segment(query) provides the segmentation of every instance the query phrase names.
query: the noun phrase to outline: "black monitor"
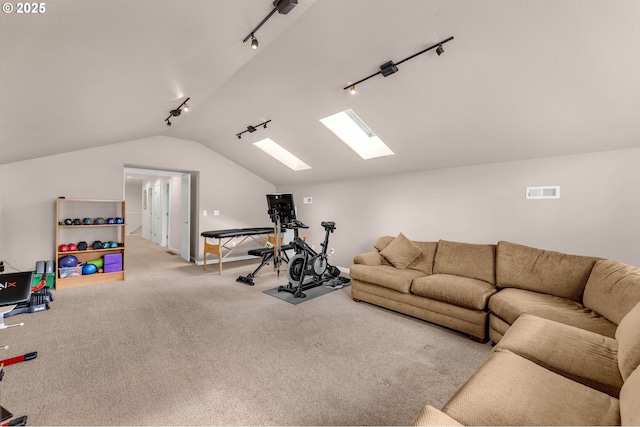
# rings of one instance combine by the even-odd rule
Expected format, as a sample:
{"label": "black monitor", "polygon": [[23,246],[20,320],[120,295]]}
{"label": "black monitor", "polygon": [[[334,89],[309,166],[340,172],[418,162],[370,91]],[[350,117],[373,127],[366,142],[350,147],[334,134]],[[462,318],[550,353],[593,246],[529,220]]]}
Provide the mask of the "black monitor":
{"label": "black monitor", "polygon": [[296,219],[295,204],[294,206],[293,194],[267,194],[268,214],[274,224],[275,224],[279,218],[281,224],[286,224],[291,223]]}

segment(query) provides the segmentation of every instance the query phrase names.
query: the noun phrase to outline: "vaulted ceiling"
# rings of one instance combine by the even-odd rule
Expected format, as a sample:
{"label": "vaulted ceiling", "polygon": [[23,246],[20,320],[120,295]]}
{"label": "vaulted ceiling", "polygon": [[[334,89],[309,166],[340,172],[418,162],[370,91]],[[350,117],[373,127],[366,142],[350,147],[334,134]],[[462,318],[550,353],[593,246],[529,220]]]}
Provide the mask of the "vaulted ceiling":
{"label": "vaulted ceiling", "polygon": [[[309,182],[628,148],[640,146],[640,3],[636,0],[386,0],[302,0],[288,15],[274,14],[256,34],[260,46],[257,51],[241,41],[274,8],[271,0],[57,0],[47,2],[44,14],[1,13],[0,20],[0,164],[157,135],[198,141],[274,184]],[[322,118],[351,107],[394,151],[396,155],[364,161],[318,121]],[[296,173],[266,155],[251,143],[269,136],[313,168]],[[378,75],[359,85],[354,96],[342,87],[378,71],[389,59],[396,62],[451,36],[441,57],[432,50],[400,65],[398,73],[385,77]],[[164,118],[188,96],[191,110],[166,125]],[[269,119],[269,127],[237,138],[236,133]]]}

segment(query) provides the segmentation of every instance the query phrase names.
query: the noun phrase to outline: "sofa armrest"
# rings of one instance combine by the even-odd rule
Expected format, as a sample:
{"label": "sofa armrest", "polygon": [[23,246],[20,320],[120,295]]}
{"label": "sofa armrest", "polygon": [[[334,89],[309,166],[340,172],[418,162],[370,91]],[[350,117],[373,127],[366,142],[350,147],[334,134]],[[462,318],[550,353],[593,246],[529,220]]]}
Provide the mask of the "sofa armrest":
{"label": "sofa armrest", "polygon": [[448,415],[437,409],[429,405],[423,407],[421,411],[413,421],[410,426],[461,426],[463,425]]}
{"label": "sofa armrest", "polygon": [[368,252],[359,254],[354,257],[354,264],[373,265],[371,266],[378,265],[382,265],[382,256],[379,252],[375,251]]}

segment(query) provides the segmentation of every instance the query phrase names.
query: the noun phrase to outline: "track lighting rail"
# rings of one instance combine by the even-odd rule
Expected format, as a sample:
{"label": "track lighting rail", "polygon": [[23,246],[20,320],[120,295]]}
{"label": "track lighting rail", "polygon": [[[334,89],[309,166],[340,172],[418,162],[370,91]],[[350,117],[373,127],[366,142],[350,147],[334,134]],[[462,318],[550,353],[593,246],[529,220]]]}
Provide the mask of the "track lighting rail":
{"label": "track lighting rail", "polygon": [[258,48],[258,42],[255,36],[255,34],[275,13],[277,11],[281,14],[286,15],[298,4],[298,0],[274,0],[273,4],[274,6],[273,10],[244,38],[243,43],[247,42],[250,38],[252,41],[251,46],[254,50]]}
{"label": "track lighting rail", "polygon": [[361,83],[377,75],[381,74],[385,77],[394,73],[398,71],[397,66],[403,63],[432,49],[437,48],[438,55],[441,55],[444,51],[442,45],[452,40],[455,37],[452,36],[410,56],[396,63],[390,61],[380,66],[380,71],[372,74],[362,79],[343,88],[343,90],[349,90],[354,91],[356,86]]}
{"label": "track lighting rail", "polygon": [[190,97],[188,97],[185,101],[181,102],[183,103],[175,109],[170,111],[170,115],[165,119],[167,126],[171,126],[172,124],[170,120],[171,118],[180,116],[183,110],[184,112],[188,111],[189,107],[187,103],[190,99]]}
{"label": "track lighting rail", "polygon": [[241,140],[242,134],[243,134],[247,132],[252,133],[256,131],[258,127],[262,126],[265,130],[267,128],[267,124],[272,120],[268,120],[256,125],[251,125],[247,126],[247,130],[241,132],[236,134],[237,138]]}

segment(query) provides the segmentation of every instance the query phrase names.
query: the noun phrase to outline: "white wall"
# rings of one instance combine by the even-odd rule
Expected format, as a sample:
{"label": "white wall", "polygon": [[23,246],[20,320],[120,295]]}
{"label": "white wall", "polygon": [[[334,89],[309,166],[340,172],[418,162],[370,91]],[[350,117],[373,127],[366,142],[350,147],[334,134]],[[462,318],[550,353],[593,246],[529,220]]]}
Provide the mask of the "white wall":
{"label": "white wall", "polygon": [[[434,241],[440,239],[478,243],[494,243],[505,240],[550,250],[609,258],[640,266],[640,227],[638,219],[640,212],[640,148],[628,150],[447,169],[309,185],[278,185],[278,192],[294,192],[299,219],[312,227],[304,232],[317,247],[323,237],[322,220],[334,220],[338,229],[331,237],[330,244],[337,252],[331,263],[348,268],[355,254],[371,250],[373,241],[380,235],[396,235],[401,231],[413,240]],[[525,186],[560,185],[562,198],[555,200],[525,200]],[[302,197],[313,196],[313,204],[302,204]]]}
{"label": "white wall", "polygon": [[[126,215],[125,214],[126,222],[126,234],[129,234],[142,225],[142,182],[132,182],[130,183],[125,183],[125,187]],[[135,234],[141,234],[139,229]]]}
{"label": "white wall", "polygon": [[[261,226],[268,223],[265,212],[265,194],[275,191],[275,186],[225,158],[199,143],[167,137],[159,136],[8,164],[0,165],[0,239],[2,243],[0,257],[7,260],[18,269],[24,270],[32,268],[37,260],[53,259],[55,252],[55,201],[58,196],[64,196],[68,198],[123,199],[124,178],[123,171],[125,166],[155,169],[192,171],[198,174],[197,193],[199,211],[196,216],[197,235],[193,236],[195,248],[192,254],[201,259],[203,244],[199,233],[206,230],[240,227]],[[202,216],[202,209],[220,209],[221,216]]]}

